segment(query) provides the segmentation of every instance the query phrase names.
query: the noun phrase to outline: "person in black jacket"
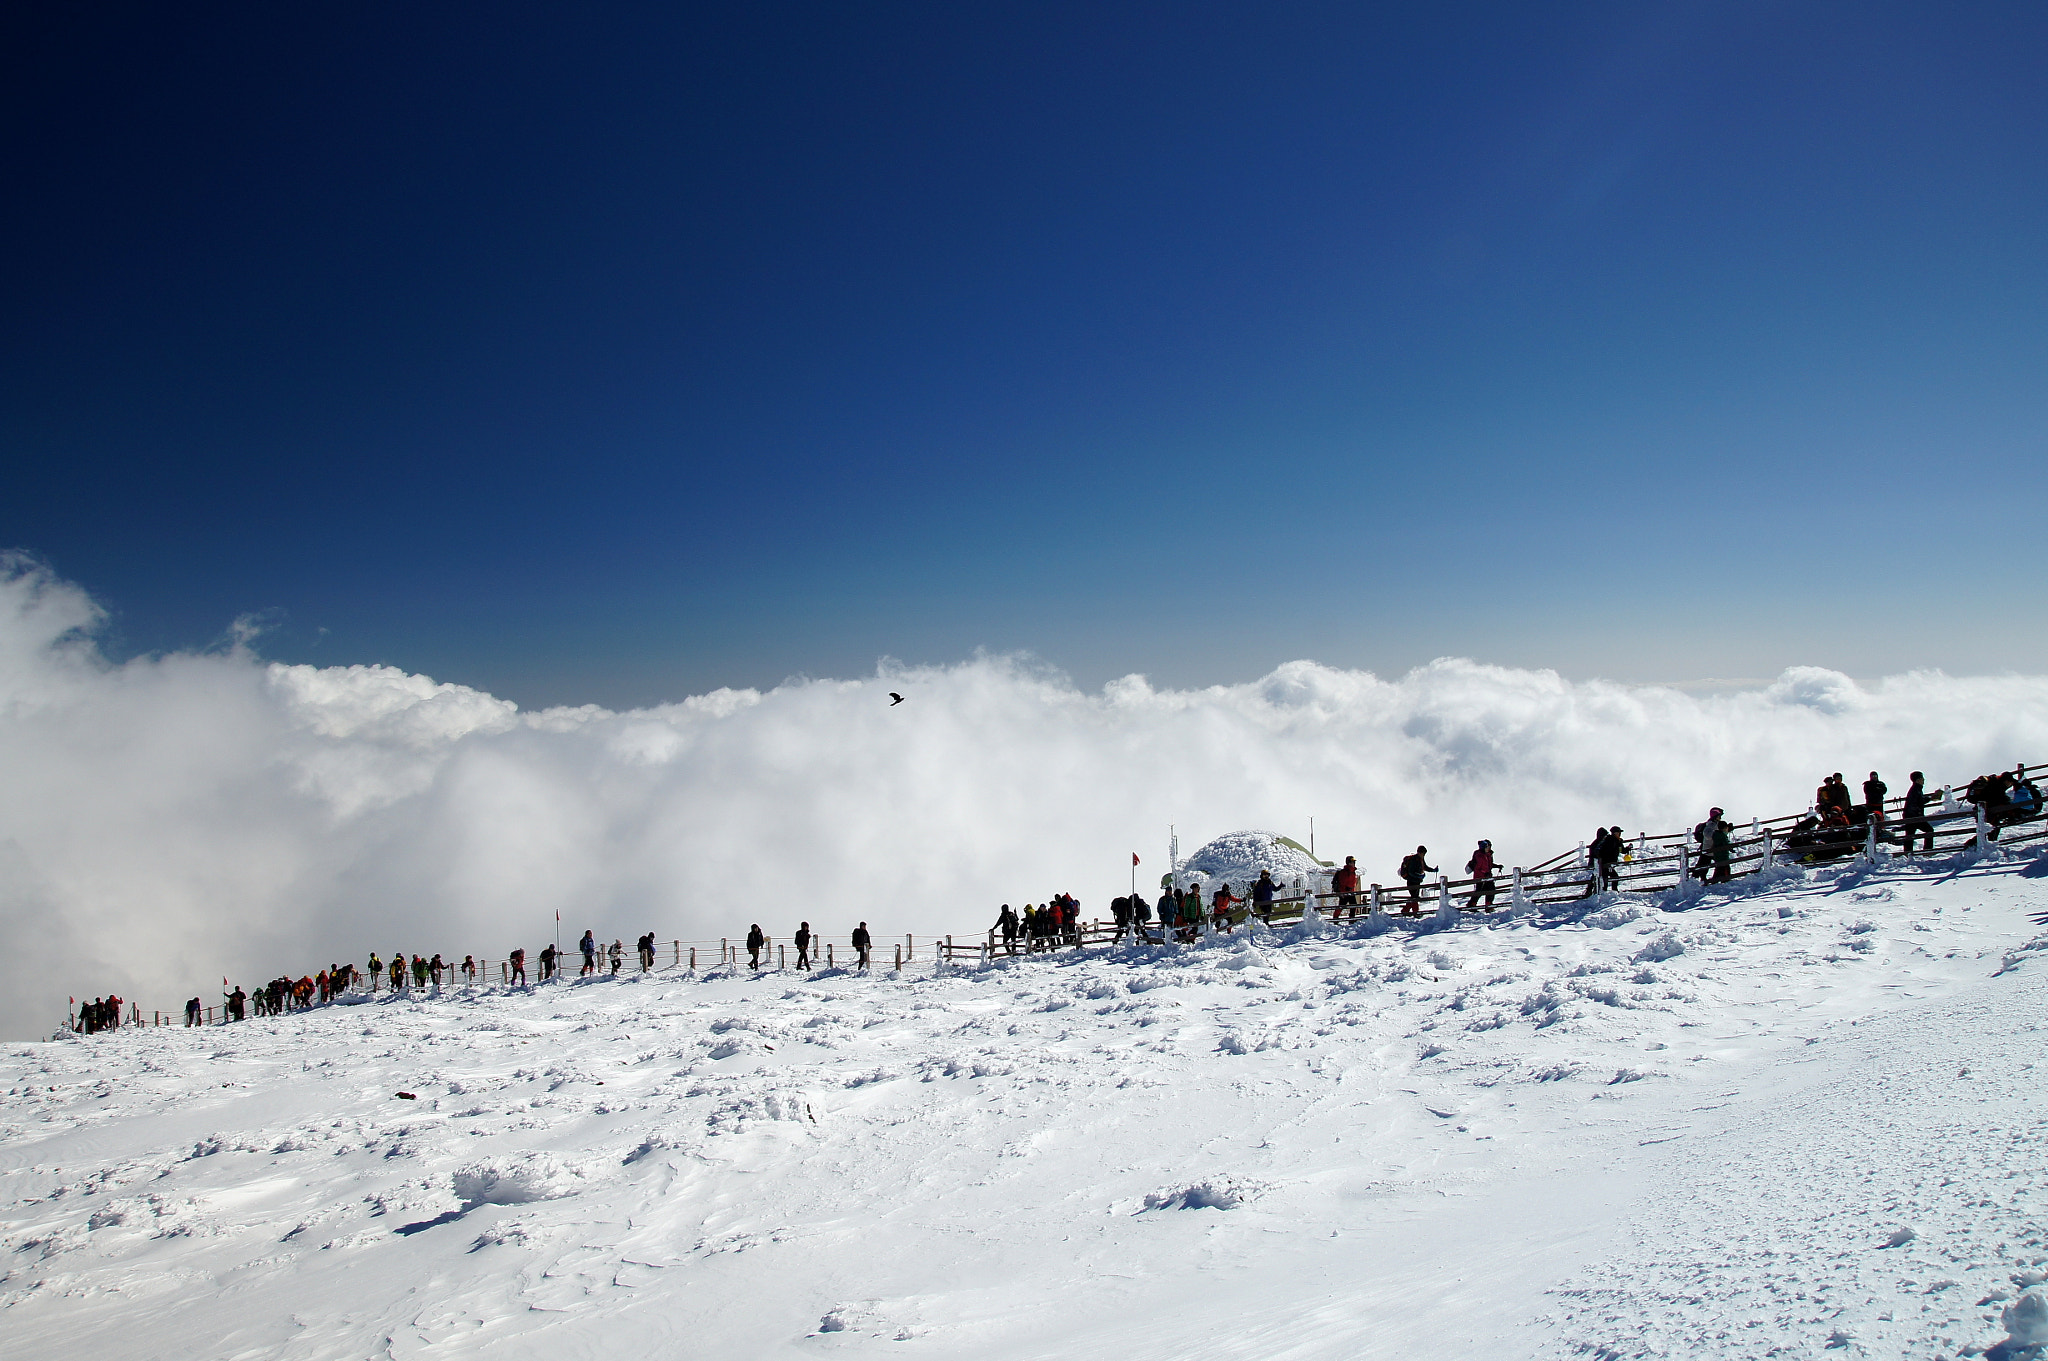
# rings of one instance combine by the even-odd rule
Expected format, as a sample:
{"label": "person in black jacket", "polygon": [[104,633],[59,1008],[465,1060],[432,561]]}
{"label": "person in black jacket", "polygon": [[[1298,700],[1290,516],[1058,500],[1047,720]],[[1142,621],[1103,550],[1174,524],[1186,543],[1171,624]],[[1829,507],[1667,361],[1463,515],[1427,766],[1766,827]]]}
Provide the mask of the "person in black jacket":
{"label": "person in black jacket", "polygon": [[1403,858],[1399,868],[1400,877],[1408,884],[1409,900],[1403,911],[1402,915],[1420,915],[1420,899],[1421,887],[1426,874],[1436,872],[1436,867],[1426,864],[1427,847],[1419,845],[1415,852]]}
{"label": "person in black jacket", "polygon": [[1862,786],[1866,808],[1874,818],[1881,818],[1889,788],[1882,780],[1877,771],[1872,771]]}
{"label": "person in black jacket", "polygon": [[1277,890],[1277,886],[1272,879],[1270,871],[1262,869],[1258,879],[1252,887],[1251,898],[1254,911],[1270,926]]}
{"label": "person in black jacket", "polygon": [[746,939],[746,945],[749,952],[751,967],[757,971],[760,966],[760,954],[766,943],[766,937],[758,923],[753,923]]}
{"label": "person in black jacket", "polygon": [[810,966],[809,951],[812,935],[807,921],[802,921],[794,937],[797,953],[797,968],[807,970]]}
{"label": "person in black jacket", "polygon": [[853,932],[851,942],[857,953],[857,968],[868,969],[870,965],[871,938],[866,922],[862,920]]}

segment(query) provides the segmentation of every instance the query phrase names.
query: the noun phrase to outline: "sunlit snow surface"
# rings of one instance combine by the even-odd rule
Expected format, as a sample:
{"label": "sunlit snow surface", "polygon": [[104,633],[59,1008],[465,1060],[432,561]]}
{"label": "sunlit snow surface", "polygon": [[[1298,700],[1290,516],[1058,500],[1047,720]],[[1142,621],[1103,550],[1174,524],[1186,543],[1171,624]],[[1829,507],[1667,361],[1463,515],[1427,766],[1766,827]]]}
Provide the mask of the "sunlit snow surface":
{"label": "sunlit snow surface", "polygon": [[1946,1356],[2002,1337],[1997,1312],[2043,1269],[2048,951],[2041,948],[2048,862],[1963,856],[1905,870],[1832,872],[1703,896],[1675,911],[1602,903],[1556,916],[1299,931],[1119,957],[1064,955],[939,976],[679,974],[368,1003],[201,1032],[174,1029],[10,1047],[0,1069],[0,1333],[9,1357],[703,1356],[1188,1357]]}

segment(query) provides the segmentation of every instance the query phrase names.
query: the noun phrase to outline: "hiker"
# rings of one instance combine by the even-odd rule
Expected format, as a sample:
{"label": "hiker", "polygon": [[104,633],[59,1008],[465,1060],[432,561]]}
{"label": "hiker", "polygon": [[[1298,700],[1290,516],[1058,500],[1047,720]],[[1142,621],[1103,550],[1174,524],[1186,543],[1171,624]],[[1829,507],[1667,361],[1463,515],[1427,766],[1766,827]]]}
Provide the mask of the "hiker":
{"label": "hiker", "polygon": [[389,966],[389,979],[392,990],[397,991],[403,987],[406,979],[406,956],[401,952],[394,956]]}
{"label": "hiker", "polygon": [[2012,777],[2001,772],[1997,774],[1975,777],[1966,788],[1964,800],[1980,808],[1989,827],[1989,837],[1996,841],[2001,823],[2010,819],[2011,801],[2007,793]]}
{"label": "hiker", "polygon": [[466,954],[461,966],[466,982],[472,986],[475,982],[477,967],[472,955]]}
{"label": "hiker", "polygon": [[1142,894],[1131,897],[1131,908],[1133,928],[1137,939],[1143,943],[1150,944],[1149,925],[1152,913],[1151,907]]}
{"label": "hiker", "polygon": [[812,935],[807,921],[802,921],[794,937],[797,954],[797,967],[802,970],[808,970],[810,966],[809,952]]}
{"label": "hiker", "polygon": [[185,1026],[193,1027],[202,1025],[203,1009],[201,1001],[197,996],[187,1001],[185,1008]]}
{"label": "hiker", "polygon": [[746,938],[746,946],[749,952],[751,969],[758,971],[760,964],[760,954],[766,944],[766,937],[758,923],[753,923]]}
{"label": "hiker", "polygon": [[1251,899],[1253,910],[1270,926],[1274,908],[1277,886],[1272,879],[1270,871],[1262,869],[1258,879],[1251,889]]}
{"label": "hiker", "polygon": [[1619,825],[1604,830],[1604,839],[1596,842],[1593,858],[1598,872],[1597,877],[1603,891],[1614,891],[1619,888],[1620,878],[1618,864],[1626,849],[1625,833]]}
{"label": "hiker", "polygon": [[1882,817],[1889,788],[1880,777],[1878,772],[1873,770],[1863,784],[1864,805],[1874,817]]}
{"label": "hiker", "polygon": [[[1696,866],[1697,876],[1702,882],[1725,883],[1731,880],[1730,858],[1731,852],[1730,827],[1722,818],[1723,809],[1714,806],[1707,819],[1695,827],[1694,836],[1700,850]],[[1846,823],[1846,811],[1837,805],[1832,811],[1841,815]]]}
{"label": "hiker", "polygon": [[1346,856],[1343,866],[1332,874],[1331,889],[1336,896],[1336,919],[1342,920],[1344,907],[1352,908],[1354,918],[1359,902],[1360,878],[1355,856]]}
{"label": "hiker", "polygon": [[231,1021],[240,1022],[246,1020],[247,1014],[246,1008],[247,995],[238,985],[227,997],[226,1006],[228,1017]]}
{"label": "hiker", "polygon": [[424,956],[414,955],[411,962],[411,971],[415,987],[423,990],[428,981],[429,971],[428,961]]}
{"label": "hiker", "polygon": [[540,981],[544,982],[554,977],[558,967],[558,951],[555,945],[551,942],[542,948],[539,955],[540,973]]}
{"label": "hiker", "polygon": [[857,967],[864,970],[870,967],[871,938],[866,922],[862,920],[853,932],[851,942],[857,953]]}
{"label": "hiker", "polygon": [[1132,916],[1131,897],[1120,895],[1112,899],[1111,906],[1116,939],[1120,940],[1129,932]]}
{"label": "hiker", "polygon": [[1408,903],[1403,908],[1402,915],[1420,915],[1420,900],[1421,888],[1426,874],[1436,872],[1436,867],[1426,864],[1427,846],[1418,845],[1415,852],[1403,858],[1399,867],[1399,875],[1407,883],[1409,895]]}
{"label": "hiker", "polygon": [[598,947],[592,930],[587,928],[578,945],[584,961],[578,977],[590,976],[596,972],[596,959]]}
{"label": "hiker", "polygon": [[383,977],[384,966],[378,954],[374,950],[369,957],[367,971],[373,994],[377,989]]}
{"label": "hiker", "polygon": [[2011,821],[2024,821],[2039,816],[2043,810],[2043,798],[2039,787],[2026,777],[2026,766],[2022,764],[2017,766],[2011,778],[2010,796],[2013,807]]}
{"label": "hiker", "polygon": [[623,946],[622,939],[616,937],[608,949],[608,954],[611,977],[616,978],[619,972],[623,959]]}
{"label": "hiker", "polygon": [[1480,839],[1473,857],[1467,862],[1466,871],[1473,876],[1473,885],[1467,909],[1477,907],[1483,893],[1487,913],[1494,911],[1496,891],[1495,872],[1495,859],[1490,840]]}
{"label": "hiker", "polygon": [[525,965],[526,953],[522,947],[512,950],[508,960],[509,970],[509,979],[512,984],[523,986],[527,983]]}
{"label": "hiker", "polygon": [[1000,932],[1005,952],[1012,955],[1016,954],[1016,940],[1020,930],[1020,924],[1017,914],[1008,903],[1001,905],[995,929]]}
{"label": "hiker", "polygon": [[1231,909],[1233,905],[1243,903],[1244,899],[1237,897],[1233,892],[1230,885],[1226,882],[1218,887],[1213,893],[1211,899],[1212,922],[1216,929],[1232,933],[1232,922]]}

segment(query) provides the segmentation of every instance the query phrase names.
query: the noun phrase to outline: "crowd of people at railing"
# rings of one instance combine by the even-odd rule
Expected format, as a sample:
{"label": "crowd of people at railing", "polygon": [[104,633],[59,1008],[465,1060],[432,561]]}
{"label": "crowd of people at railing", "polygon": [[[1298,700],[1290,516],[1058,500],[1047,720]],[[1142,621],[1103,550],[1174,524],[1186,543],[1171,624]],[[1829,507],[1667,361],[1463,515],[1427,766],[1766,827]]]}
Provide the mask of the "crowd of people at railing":
{"label": "crowd of people at railing", "polygon": [[[1198,880],[1176,886],[1170,874],[1155,902],[1135,893],[1112,900],[1113,940],[1193,942],[1205,928],[1229,933],[1253,915],[1270,922],[1280,901],[1321,902],[1339,921],[1379,901],[1379,884],[1363,885],[1355,856],[1347,856],[1341,867],[1318,871],[1329,876],[1328,892],[1281,885],[1264,869],[1241,898],[1228,882],[1205,891]],[[1935,821],[1963,816],[1949,789],[1928,791],[1922,771],[1912,772],[1895,821],[1888,816],[1890,787],[1872,770],[1855,798],[1840,771],[1824,778],[1807,813],[1796,819],[1781,845],[1788,860],[1821,861],[1853,855],[1877,842],[1898,847],[1902,855],[1934,851]],[[342,962],[297,979],[282,975],[250,994],[224,986],[223,1020],[282,1015],[332,1001],[353,990],[407,992],[478,981],[479,964],[466,954],[460,964],[400,951],[387,963],[373,951],[364,970]],[[1019,909],[1004,903],[987,935],[988,947],[1012,955],[1079,946],[1089,939],[1078,899],[1065,891]],[[1994,840],[2005,826],[2044,817],[2048,802],[2025,764],[1971,780],[1960,797]],[[1702,883],[1727,883],[1733,876],[1735,829],[1716,806],[1677,849],[1677,859]],[[1620,826],[1600,827],[1583,851],[1583,895],[1616,891],[1647,835],[1631,842]],[[1481,838],[1464,866],[1467,910],[1492,912],[1498,896],[1499,867],[1491,840]],[[1400,860],[1395,876],[1406,888],[1399,915],[1420,916],[1427,877],[1441,872],[1420,844]],[[587,929],[578,943],[582,978],[619,974],[625,956],[622,939],[604,945]],[[122,1026],[122,998],[109,997],[80,1005],[71,1028],[90,1035]],[[805,920],[793,935],[798,969],[814,969],[819,940]],[[502,983],[527,986],[526,950],[513,949],[501,967]],[[872,937],[864,920],[851,935],[855,969],[871,967]],[[745,938],[750,966],[758,971],[770,940],[757,922]],[[562,955],[552,943],[538,951],[538,983],[560,974]],[[635,941],[640,973],[655,969],[655,933],[647,932]],[[205,1025],[213,1012],[194,997],[185,1006],[185,1025]]]}

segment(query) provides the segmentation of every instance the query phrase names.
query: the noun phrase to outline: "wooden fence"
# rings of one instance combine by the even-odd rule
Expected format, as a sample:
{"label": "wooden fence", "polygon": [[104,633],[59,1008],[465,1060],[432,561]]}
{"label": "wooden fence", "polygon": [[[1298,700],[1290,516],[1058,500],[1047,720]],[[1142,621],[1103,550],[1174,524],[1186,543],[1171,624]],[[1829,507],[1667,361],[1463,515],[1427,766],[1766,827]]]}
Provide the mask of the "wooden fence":
{"label": "wooden fence", "polygon": [[[1730,878],[1743,877],[1777,865],[1879,856],[1902,832],[1903,797],[1886,799],[1883,816],[1856,830],[1862,839],[1792,847],[1794,828],[1810,811],[1757,820],[1731,833]],[[995,926],[958,941],[952,934],[929,940],[929,957],[935,966],[962,959],[985,963],[999,956],[1111,945],[1127,938],[1160,942],[1161,924],[1125,928],[1096,918],[1057,936],[1002,938]],[[1699,880],[1701,853],[1690,832],[1638,836],[1626,843],[1611,892],[1655,894]],[[1511,904],[1557,905],[1602,892],[1588,846],[1583,844],[1535,865],[1496,872],[1493,893]],[[2042,812],[1992,828],[1978,806],[1958,802],[1946,787],[1939,796],[1946,811],[1927,813],[1936,853],[1992,842],[2007,846],[2048,839],[2048,822]],[[1272,926],[1299,923],[1311,901],[1323,915],[1342,920],[1375,912],[1399,913],[1409,903],[1409,888],[1371,884],[1350,898],[1308,885],[1257,914]],[[657,950],[648,968],[658,972],[754,967],[743,938],[672,942],[668,951]],[[1418,912],[1442,915],[1491,912],[1474,879],[1439,875],[1417,895]],[[812,934],[807,962],[812,970],[859,966],[851,937]],[[873,943],[871,961],[886,959],[896,972],[915,965],[919,953],[915,936]],[[336,998],[395,992],[433,994],[441,985],[415,986],[409,974],[398,989],[365,976]],[[786,971],[796,959],[794,942],[770,938],[760,952],[759,967]],[[513,967],[508,959],[477,959],[477,983],[510,986]],[[123,1025],[181,1025],[184,1012],[152,1012],[148,1021],[132,1005]],[[567,977],[566,963],[581,969],[581,951],[572,948],[559,958],[556,978]],[[199,1024],[225,1024],[225,1005],[205,1006]],[[444,968],[445,986],[468,986],[468,980],[458,964]],[[644,972],[637,954],[628,952],[619,973]],[[537,952],[526,960],[526,982],[539,983]],[[596,974],[610,975],[608,947],[599,947]],[[1246,910],[1237,910],[1231,925],[1246,921]]]}

